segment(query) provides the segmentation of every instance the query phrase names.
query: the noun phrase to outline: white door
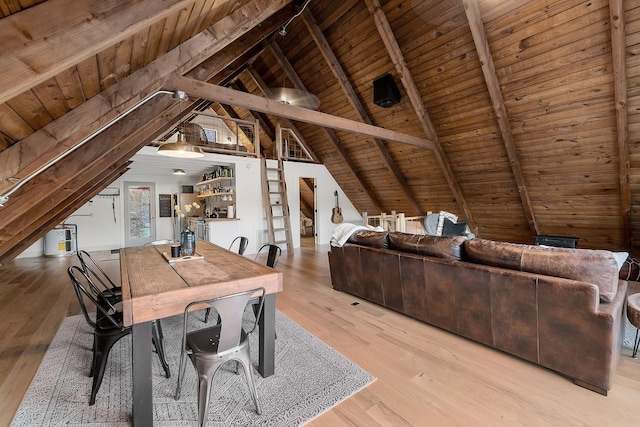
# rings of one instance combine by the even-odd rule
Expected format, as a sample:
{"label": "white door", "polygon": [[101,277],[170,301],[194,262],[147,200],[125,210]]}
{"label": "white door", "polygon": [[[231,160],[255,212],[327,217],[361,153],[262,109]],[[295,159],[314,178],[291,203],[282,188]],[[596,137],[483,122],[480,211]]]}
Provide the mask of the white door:
{"label": "white door", "polygon": [[156,219],[155,210],[155,187],[154,183],[129,182],[124,182],[125,236],[125,247],[138,246],[154,241],[156,233],[155,226]]}

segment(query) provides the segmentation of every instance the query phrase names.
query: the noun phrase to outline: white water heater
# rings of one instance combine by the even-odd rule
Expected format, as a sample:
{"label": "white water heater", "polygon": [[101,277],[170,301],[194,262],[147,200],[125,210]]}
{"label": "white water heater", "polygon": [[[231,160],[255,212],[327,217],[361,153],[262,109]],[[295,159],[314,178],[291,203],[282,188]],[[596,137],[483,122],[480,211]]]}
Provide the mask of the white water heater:
{"label": "white water heater", "polygon": [[77,246],[77,225],[59,225],[45,235],[44,240],[44,255],[49,257],[66,256],[72,255],[76,252]]}

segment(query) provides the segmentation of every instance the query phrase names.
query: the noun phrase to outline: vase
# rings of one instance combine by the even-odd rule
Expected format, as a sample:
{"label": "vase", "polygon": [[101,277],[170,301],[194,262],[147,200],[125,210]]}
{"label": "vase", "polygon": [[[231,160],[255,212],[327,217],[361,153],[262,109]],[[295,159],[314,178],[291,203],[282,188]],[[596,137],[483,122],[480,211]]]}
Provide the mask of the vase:
{"label": "vase", "polygon": [[196,246],[196,236],[194,232],[188,226],[180,233],[181,256],[191,256],[195,254]]}

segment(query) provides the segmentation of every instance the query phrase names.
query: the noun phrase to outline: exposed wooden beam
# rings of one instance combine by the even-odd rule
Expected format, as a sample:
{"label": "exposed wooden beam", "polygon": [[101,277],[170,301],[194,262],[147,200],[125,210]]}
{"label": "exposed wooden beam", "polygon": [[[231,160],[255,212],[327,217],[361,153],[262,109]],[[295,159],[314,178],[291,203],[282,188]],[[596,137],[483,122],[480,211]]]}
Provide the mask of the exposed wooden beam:
{"label": "exposed wooden beam", "polygon": [[517,185],[525,216],[533,235],[541,234],[529,194],[514,140],[512,131],[494,64],[477,0],[462,0],[478,56],[480,61],[486,84],[488,89],[509,160],[513,175]]}
{"label": "exposed wooden beam", "polygon": [[[277,13],[270,16],[262,22],[244,35],[233,42],[233,44],[218,52],[204,61],[189,72],[189,76],[197,80],[208,81],[218,74],[227,67],[233,66],[237,69],[243,68],[263,49],[259,46],[265,39],[296,13],[296,9],[292,3],[288,2]],[[258,51],[254,51],[257,47]]]}
{"label": "exposed wooden beam", "polygon": [[[3,263],[16,257],[57,225],[64,221],[70,213],[78,209],[107,186],[125,173],[128,169],[131,162],[126,162],[121,165],[117,164],[111,165],[108,169],[103,169],[103,173],[99,175],[95,175],[93,180],[86,182],[82,190],[78,193],[74,193],[73,197],[65,201],[70,203],[57,205],[51,210],[47,212],[48,219],[40,217],[38,221],[40,227],[21,230],[21,234],[14,238],[19,241],[0,256],[0,263]],[[105,176],[104,174],[106,170],[114,171]]]}
{"label": "exposed wooden beam", "polygon": [[628,95],[626,64],[626,42],[624,9],[623,0],[610,0],[609,4],[612,47],[613,70],[618,147],[619,159],[619,174],[621,205],[621,211],[623,227],[623,238],[625,249],[632,250],[633,244],[630,222],[631,208],[631,192],[629,179],[630,169],[628,107],[627,103]]}
{"label": "exposed wooden beam", "polygon": [[333,128],[364,135],[377,137],[430,149],[434,149],[432,141],[355,121],[291,105],[284,104],[273,100],[260,97],[247,93],[199,81],[186,77],[178,77],[164,86],[170,90],[181,90],[192,96],[255,110],[295,120],[320,126]]}
{"label": "exposed wooden beam", "polygon": [[[339,84],[348,100],[363,122],[374,126],[374,124],[352,85],[347,75],[330,46],[329,43],[317,23],[311,11],[307,7],[302,15],[303,21],[307,27],[313,39]],[[374,138],[375,146],[382,157],[385,165],[395,179],[397,185],[414,210],[417,215],[423,215],[424,213],[412,194],[401,172],[381,139]]]}
{"label": "exposed wooden beam", "polygon": [[0,20],[0,104],[49,79],[89,57],[135,34],[185,7],[192,7],[196,0],[137,1],[115,0],[107,2],[79,0],[49,0]]}
{"label": "exposed wooden beam", "polygon": [[126,119],[116,124],[105,133],[100,135],[36,177],[17,192],[2,209],[3,221],[0,228],[0,256],[20,241],[19,237],[22,230],[36,228],[40,220],[50,211],[62,208],[72,201],[75,193],[82,190],[87,182],[92,180],[94,176],[100,176],[106,165],[127,161],[156,134],[158,127],[174,118],[178,107],[173,100],[165,98],[156,98],[134,112]]}
{"label": "exposed wooden beam", "polygon": [[368,10],[373,17],[375,24],[390,57],[395,66],[425,134],[434,144],[434,153],[452,193],[459,206],[464,213],[470,228],[477,232],[477,226],[475,222],[446,156],[444,149],[439,141],[437,133],[424,104],[418,89],[408,68],[406,61],[385,15],[378,0],[365,0]]}
{"label": "exposed wooden beam", "polygon": [[[0,190],[4,191],[12,186],[11,181],[23,178],[105,124],[176,76],[182,75],[217,53],[277,11],[292,0],[253,0],[200,33],[101,93],[93,97],[68,113],[16,144],[0,152]],[[207,73],[215,74],[214,70],[208,68]]]}

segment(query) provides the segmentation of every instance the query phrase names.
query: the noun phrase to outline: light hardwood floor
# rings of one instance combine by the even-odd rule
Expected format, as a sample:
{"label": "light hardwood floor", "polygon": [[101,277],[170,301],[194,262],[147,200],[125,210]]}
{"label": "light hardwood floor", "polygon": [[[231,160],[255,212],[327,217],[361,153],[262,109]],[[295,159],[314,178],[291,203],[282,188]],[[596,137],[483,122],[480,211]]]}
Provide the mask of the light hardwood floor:
{"label": "light hardwood floor", "polygon": [[[630,359],[630,349],[624,349],[612,389],[607,398],[577,386],[572,381],[548,370],[343,293],[336,292],[331,288],[327,256],[328,246],[306,246],[290,254],[284,253],[277,267],[284,272],[286,290],[276,298],[278,309],[376,377],[376,381],[357,394],[308,424],[313,427],[336,426],[596,426],[640,426],[640,359]],[[63,318],[80,312],[65,270],[75,258],[20,259],[0,268],[0,427],[9,424],[51,340]],[[102,252],[96,254],[112,275],[118,275],[118,256]]]}

